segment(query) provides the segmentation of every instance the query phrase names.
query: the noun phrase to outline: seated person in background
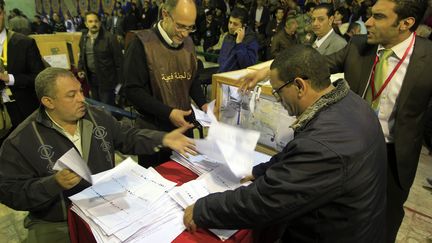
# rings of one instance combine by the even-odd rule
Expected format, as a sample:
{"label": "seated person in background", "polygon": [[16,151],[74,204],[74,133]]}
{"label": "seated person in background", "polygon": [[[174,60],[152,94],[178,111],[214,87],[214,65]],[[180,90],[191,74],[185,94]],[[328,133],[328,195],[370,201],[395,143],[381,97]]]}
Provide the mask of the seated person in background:
{"label": "seated person in background", "polygon": [[284,29],[278,32],[273,38],[271,46],[271,54],[273,58],[278,55],[278,54],[292,45],[299,44],[299,42],[297,38],[296,32],[298,25],[295,17],[288,17],[285,23],[285,25]]}
{"label": "seated person in background", "polygon": [[344,7],[341,7],[337,8],[334,15],[334,19],[333,26],[335,31],[342,36],[346,33],[350,24],[349,19],[351,15],[351,14],[350,10]]}
{"label": "seated person in background", "polygon": [[275,12],[274,16],[267,25],[266,30],[266,38],[268,41],[268,43],[270,43],[273,36],[278,32],[283,29],[283,22],[285,18],[285,9],[282,7],[278,7]]}
{"label": "seated person in background", "polygon": [[[254,65],[258,60],[258,54],[259,44],[255,33],[250,28],[246,27],[247,19],[247,11],[243,8],[234,8],[231,13],[228,25],[228,33],[225,37],[221,48],[218,60],[219,67],[218,72],[219,73],[242,69]],[[240,98],[236,88],[224,85],[223,88],[224,97],[222,102],[224,107],[227,103],[230,97],[232,101],[239,101]]]}
{"label": "seated person in background", "polygon": [[225,37],[220,51],[220,55],[218,60],[219,66],[218,73],[242,69],[250,66],[256,64],[258,56],[257,54],[259,45],[255,33],[250,28],[246,27],[247,19],[247,11],[242,8],[235,8],[231,13],[228,25],[228,30],[229,34]]}
{"label": "seated person in background", "polygon": [[301,44],[305,44],[310,45],[312,44],[315,38],[313,33],[311,24],[312,22],[312,12],[316,5],[314,2],[309,2],[304,5],[303,10],[304,8],[304,13],[302,14],[298,14],[297,13],[296,18],[298,25],[297,32],[298,38]]}
{"label": "seated person in background", "polygon": [[216,44],[217,44],[220,34],[220,28],[219,24],[214,18],[214,11],[215,10],[211,9],[205,13],[205,20],[202,21],[198,27],[198,32],[199,38],[203,40],[203,52],[207,52],[209,48]]}
{"label": "seated person in background", "polygon": [[343,36],[348,43],[354,35],[359,35],[361,32],[361,27],[359,23],[355,22],[354,22],[350,24],[347,31]]}
{"label": "seated person in background", "polygon": [[86,106],[80,83],[71,72],[60,68],[47,68],[38,75],[35,82],[37,96],[42,106],[19,125],[4,142],[0,150],[0,202],[16,210],[30,211],[24,223],[29,230],[28,242],[68,242],[67,210],[70,203],[67,198],[89,186],[87,182],[81,180],[80,176],[69,170],[53,171],[53,166],[58,159],[71,148],[75,148],[87,163],[92,173],[96,174],[114,167],[114,154],[116,149],[125,154],[150,154],[164,146],[169,147],[182,153],[193,152],[193,142],[182,134],[190,127],[183,127],[168,133],[144,129],[139,130],[119,122],[109,114],[94,107]]}
{"label": "seated person in background", "polygon": [[312,29],[317,38],[312,46],[317,49],[320,54],[325,55],[329,55],[338,51],[342,49],[347,43],[344,38],[337,34],[333,29],[334,12],[332,4],[323,3],[315,7],[312,13]]}
{"label": "seated person in background", "polygon": [[271,66],[270,78],[276,100],[280,101],[291,116],[296,116],[297,120],[291,126],[294,130],[294,139],[286,145],[283,151],[273,156],[269,162],[255,166],[249,179],[255,180],[252,184],[234,190],[211,194],[185,209],[184,222],[189,231],[194,231],[196,227],[230,229],[252,228],[257,229],[269,227],[273,232],[285,232],[278,236],[281,242],[322,242],[384,242],[385,232],[382,228],[385,224],[386,184],[386,145],[380,124],[374,112],[367,103],[351,91],[346,81],[341,79],[331,85],[329,70],[324,56],[309,46],[297,45],[289,48],[277,56]]}

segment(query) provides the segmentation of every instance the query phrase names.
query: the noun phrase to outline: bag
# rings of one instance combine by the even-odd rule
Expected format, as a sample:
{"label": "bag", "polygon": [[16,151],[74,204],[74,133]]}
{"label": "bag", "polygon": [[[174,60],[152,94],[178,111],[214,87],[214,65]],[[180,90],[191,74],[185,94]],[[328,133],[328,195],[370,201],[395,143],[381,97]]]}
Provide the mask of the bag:
{"label": "bag", "polygon": [[0,100],[0,138],[7,136],[12,126],[11,120],[5,104],[3,104]]}

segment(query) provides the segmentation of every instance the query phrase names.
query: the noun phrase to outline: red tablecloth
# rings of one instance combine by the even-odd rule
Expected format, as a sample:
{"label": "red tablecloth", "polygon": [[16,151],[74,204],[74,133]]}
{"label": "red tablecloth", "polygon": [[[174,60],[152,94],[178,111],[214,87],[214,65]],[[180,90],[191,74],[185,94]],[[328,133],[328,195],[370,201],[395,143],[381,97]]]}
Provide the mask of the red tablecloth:
{"label": "red tablecloth", "polygon": [[[91,243],[96,242],[88,225],[79,217],[73,211],[69,210],[68,215],[68,219],[71,241],[73,243]],[[197,175],[186,168],[175,162],[169,161],[155,168],[156,170],[167,179],[176,182],[180,185],[184,183],[197,178]],[[196,242],[211,243],[222,242],[214,235],[208,231],[203,229],[199,229],[196,233],[192,234],[186,231],[180,234],[173,242],[176,243],[189,243]],[[224,242],[229,243],[249,243],[253,242],[252,237],[252,231],[248,230],[241,230]]]}

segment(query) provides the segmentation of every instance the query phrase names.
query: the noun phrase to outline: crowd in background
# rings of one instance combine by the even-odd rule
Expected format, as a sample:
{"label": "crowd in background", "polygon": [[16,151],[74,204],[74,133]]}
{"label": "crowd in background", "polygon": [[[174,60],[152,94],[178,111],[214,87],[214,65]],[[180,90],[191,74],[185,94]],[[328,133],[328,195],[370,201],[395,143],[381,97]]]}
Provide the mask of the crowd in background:
{"label": "crowd in background", "polygon": [[[197,0],[198,14],[196,21],[197,31],[191,35],[196,46],[202,46],[204,52],[217,53],[228,30],[228,19],[233,8],[238,7],[246,9],[249,14],[248,26],[256,35],[259,42],[259,62],[274,58],[273,38],[276,34],[284,30],[286,20],[290,19],[296,25],[293,29],[297,43],[312,45],[316,38],[311,27],[311,15],[315,6],[326,1],[311,0],[203,0]],[[158,12],[161,2],[153,0],[124,0],[116,2],[113,12],[99,12],[103,28],[108,31],[118,36],[121,40],[128,31],[151,28],[158,21]],[[39,13],[31,20],[18,9],[12,9],[9,14],[9,28],[17,32],[27,34],[48,34],[58,32],[70,32],[81,31],[86,28],[84,24],[84,11],[76,16],[72,16],[69,12],[45,14]],[[364,23],[371,15],[371,8],[375,0],[335,0],[328,3],[332,3],[335,11],[333,27],[334,31],[348,41],[355,34],[366,34],[366,29]],[[431,38],[432,16],[429,10],[423,24],[419,27],[418,34],[427,38]]]}

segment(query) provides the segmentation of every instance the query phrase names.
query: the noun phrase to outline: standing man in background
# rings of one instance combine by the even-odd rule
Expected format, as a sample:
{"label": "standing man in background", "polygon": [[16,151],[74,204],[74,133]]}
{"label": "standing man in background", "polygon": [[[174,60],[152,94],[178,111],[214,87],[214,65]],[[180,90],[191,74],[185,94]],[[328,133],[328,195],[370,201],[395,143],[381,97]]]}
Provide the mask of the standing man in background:
{"label": "standing man in background", "polygon": [[326,3],[322,3],[315,7],[312,13],[312,29],[317,38],[312,46],[316,49],[323,55],[328,55],[336,52],[340,50],[346,46],[347,42],[333,30],[334,12],[333,5]]}
{"label": "standing man in background", "polygon": [[[34,89],[35,76],[44,69],[44,65],[35,41],[34,40],[19,33],[16,33],[5,28],[5,4],[4,0],[0,0],[0,88],[1,98],[7,109],[11,119],[12,125],[11,131],[36,109],[39,104]],[[0,146],[4,139],[0,138]]]}
{"label": "standing man in background", "polygon": [[78,74],[80,78],[87,77],[88,84],[90,85],[91,97],[109,105],[115,105],[115,88],[117,84],[121,83],[122,73],[122,52],[120,44],[115,36],[102,28],[99,16],[93,12],[88,12],[85,16],[85,24],[88,29],[88,31],[83,32],[79,43],[81,55],[80,56],[78,66],[79,70],[81,70]]}
{"label": "standing man in background", "polygon": [[[137,127],[169,131],[177,127],[185,126],[193,120],[191,108],[191,97],[202,110],[206,111],[207,107],[206,101],[197,76],[197,59],[193,42],[189,35],[196,30],[195,23],[197,12],[195,2],[191,0],[167,0],[161,10],[161,20],[154,28],[137,32],[128,46],[125,55],[124,69],[126,97],[142,116],[137,121]],[[155,165],[168,160],[171,153],[169,150],[162,150],[154,156],[139,156],[139,163],[144,166]]]}

